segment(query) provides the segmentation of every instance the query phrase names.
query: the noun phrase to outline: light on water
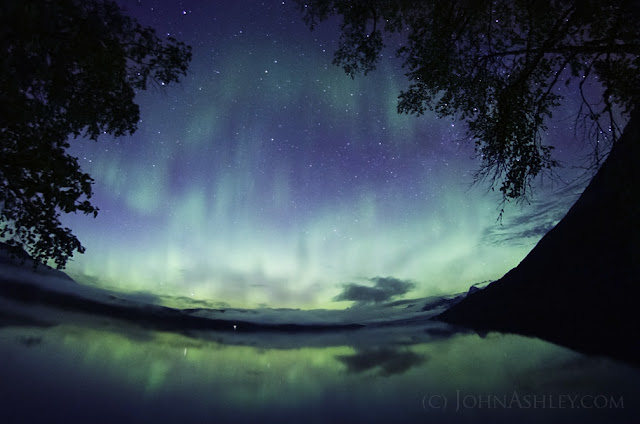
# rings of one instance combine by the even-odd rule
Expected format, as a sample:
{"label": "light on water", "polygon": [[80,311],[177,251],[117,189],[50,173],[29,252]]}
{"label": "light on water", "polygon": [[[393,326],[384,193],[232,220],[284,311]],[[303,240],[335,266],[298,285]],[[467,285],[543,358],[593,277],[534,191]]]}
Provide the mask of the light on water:
{"label": "light on water", "polygon": [[400,328],[384,328],[316,334],[236,333],[200,333],[187,335],[150,331],[105,322],[93,325],[61,325],[50,327],[3,327],[0,331],[0,392],[5,422],[43,422],[51,420],[98,422],[318,422],[341,421],[384,422],[474,422],[489,417],[496,421],[523,420],[559,422],[568,419],[598,422],[603,419],[618,421],[635,415],[635,397],[640,387],[639,372],[625,365],[600,358],[591,358],[537,339],[492,333],[482,337],[475,333],[454,333],[439,324],[423,324]]}

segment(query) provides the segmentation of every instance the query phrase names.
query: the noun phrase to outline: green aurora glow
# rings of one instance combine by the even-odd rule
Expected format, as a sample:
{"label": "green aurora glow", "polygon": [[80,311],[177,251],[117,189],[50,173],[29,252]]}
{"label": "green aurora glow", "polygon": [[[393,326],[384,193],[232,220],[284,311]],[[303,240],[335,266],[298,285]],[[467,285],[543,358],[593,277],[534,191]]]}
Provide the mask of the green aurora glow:
{"label": "green aurora glow", "polygon": [[[73,151],[96,181],[94,201],[101,210],[97,219],[74,215],[63,218],[87,247],[86,255],[77,255],[67,269],[78,281],[124,290],[183,296],[246,307],[344,308],[350,303],[332,301],[344,285],[382,275],[416,282],[406,298],[466,290],[473,283],[498,278],[516,265],[568,208],[581,187],[539,189],[537,202],[522,209],[509,207],[503,227],[497,223],[499,196],[483,187],[469,188],[478,163],[473,158],[473,143],[463,143],[464,124],[427,115],[420,118],[396,114],[396,99],[405,82],[399,64],[391,56],[374,74],[352,80],[330,62],[337,43],[332,25],[310,33],[294,6],[277,2],[245,6],[184,1],[179,8],[172,2],[142,1],[128,10],[141,20],[194,46],[191,74],[180,85],[138,94],[142,117],[137,134],[117,140],[75,141]],[[560,130],[555,138],[568,137]]]}

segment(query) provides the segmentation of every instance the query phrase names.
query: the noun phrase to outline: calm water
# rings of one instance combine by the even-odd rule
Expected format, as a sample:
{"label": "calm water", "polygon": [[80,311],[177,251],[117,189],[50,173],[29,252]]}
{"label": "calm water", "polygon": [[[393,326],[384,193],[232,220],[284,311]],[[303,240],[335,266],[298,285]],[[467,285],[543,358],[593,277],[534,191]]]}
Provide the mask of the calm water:
{"label": "calm water", "polygon": [[603,358],[590,358],[539,340],[511,335],[456,333],[438,323],[311,335],[214,333],[180,334],[150,331],[99,319],[83,319],[75,323],[44,327],[7,324],[0,329],[0,422],[216,422],[511,422],[515,419],[524,422],[631,422],[639,416],[640,370]]}

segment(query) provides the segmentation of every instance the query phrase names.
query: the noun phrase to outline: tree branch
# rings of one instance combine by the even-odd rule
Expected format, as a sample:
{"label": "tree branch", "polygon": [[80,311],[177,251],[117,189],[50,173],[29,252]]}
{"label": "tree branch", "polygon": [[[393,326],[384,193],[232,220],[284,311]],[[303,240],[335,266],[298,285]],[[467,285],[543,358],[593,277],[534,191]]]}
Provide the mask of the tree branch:
{"label": "tree branch", "polygon": [[607,53],[612,54],[635,55],[640,54],[640,45],[632,44],[587,44],[583,45],[563,45],[552,48],[544,49],[528,49],[526,48],[486,54],[481,57],[481,61],[499,57],[515,56],[525,54],[537,53],[538,54],[562,54],[566,53],[579,54],[598,54]]}

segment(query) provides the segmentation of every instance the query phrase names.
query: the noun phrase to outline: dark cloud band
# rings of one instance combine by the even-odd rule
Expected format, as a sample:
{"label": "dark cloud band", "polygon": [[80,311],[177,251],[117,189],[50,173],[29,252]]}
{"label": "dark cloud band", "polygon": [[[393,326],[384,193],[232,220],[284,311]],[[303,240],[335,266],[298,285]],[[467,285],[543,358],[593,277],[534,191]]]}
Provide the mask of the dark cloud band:
{"label": "dark cloud band", "polygon": [[367,280],[373,283],[373,286],[350,283],[344,284],[342,292],[333,299],[336,301],[353,301],[361,304],[378,303],[389,301],[398,296],[405,294],[415,287],[415,283],[409,280],[402,280],[391,277],[374,277]]}

